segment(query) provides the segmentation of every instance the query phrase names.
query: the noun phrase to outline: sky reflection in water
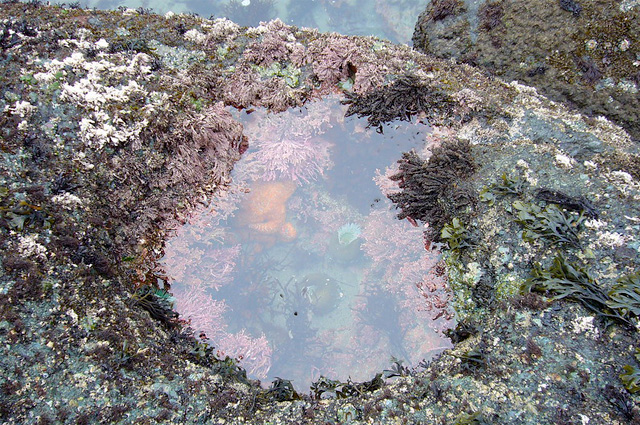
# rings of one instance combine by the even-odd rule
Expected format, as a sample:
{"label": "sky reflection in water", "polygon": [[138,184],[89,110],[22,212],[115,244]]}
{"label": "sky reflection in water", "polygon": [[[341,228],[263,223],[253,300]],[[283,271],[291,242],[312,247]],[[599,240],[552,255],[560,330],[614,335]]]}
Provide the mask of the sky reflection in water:
{"label": "sky reflection in water", "polygon": [[440,332],[451,324],[451,309],[438,251],[425,249],[421,228],[396,219],[393,207],[383,194],[398,187],[383,174],[407,149],[424,149],[430,127],[419,123],[394,123],[385,127],[383,135],[366,128],[366,120],[344,117],[345,108],[335,96],[278,115],[259,110],[249,114],[238,112],[251,146],[234,170],[234,179],[228,190],[220,193],[209,208],[199,212],[168,241],[164,260],[180,314],[189,319],[196,330],[205,332],[220,354],[238,358],[251,376],[268,382],[275,377],[292,380],[300,391],[323,375],[332,379],[364,381],[391,365],[391,355],[404,361],[406,366],[414,366],[450,345]]}
{"label": "sky reflection in water", "polygon": [[131,8],[150,8],[157,13],[164,14],[169,11],[180,13],[194,12],[204,17],[226,17],[244,26],[257,26],[260,22],[278,18],[288,24],[303,27],[317,28],[324,32],[337,32],[347,35],[375,36],[399,43],[409,44],[418,15],[425,9],[425,3],[420,0],[248,0],[227,1],[177,0],[82,0],[80,5],[102,9],[114,9],[120,6]]}

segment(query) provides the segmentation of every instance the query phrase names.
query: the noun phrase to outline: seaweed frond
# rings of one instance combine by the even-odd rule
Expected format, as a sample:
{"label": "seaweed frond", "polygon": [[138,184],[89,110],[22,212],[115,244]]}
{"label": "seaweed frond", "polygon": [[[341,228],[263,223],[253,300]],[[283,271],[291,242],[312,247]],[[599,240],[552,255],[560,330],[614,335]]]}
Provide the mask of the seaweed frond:
{"label": "seaweed frond", "polygon": [[512,204],[516,212],[516,222],[520,223],[525,229],[523,233],[523,238],[525,241],[532,242],[537,239],[541,239],[553,245],[563,245],[575,247],[579,247],[579,242],[578,235],[584,224],[585,218],[582,212],[578,215],[564,211],[552,203],[543,208],[535,204],[526,203],[521,201],[516,201]]}
{"label": "seaweed frond", "polygon": [[345,382],[330,379],[322,376],[311,385],[311,389],[316,399],[327,398],[325,397],[345,398],[358,395],[361,395],[366,392],[371,392],[380,389],[384,385],[384,381],[382,378],[382,374],[378,373],[374,378],[369,381],[359,383],[353,382],[350,378]]}
{"label": "seaweed frond", "polygon": [[609,305],[611,308],[618,309],[627,317],[633,316],[637,318],[640,317],[640,271],[635,273],[623,276],[617,280],[617,284],[615,284],[609,292],[610,300]]}
{"label": "seaweed frond", "polygon": [[631,322],[622,311],[612,306],[613,302],[612,298],[601,289],[593,277],[584,269],[578,265],[569,263],[563,256],[557,255],[548,269],[543,269],[539,262],[535,265],[531,273],[531,277],[525,281],[523,288],[525,292],[535,291],[549,293],[553,300],[566,299],[578,302],[598,316],[631,326]]}
{"label": "seaweed frond", "polygon": [[481,201],[486,202],[491,206],[495,202],[496,196],[501,197],[509,195],[515,195],[519,196],[523,193],[526,181],[519,176],[512,178],[503,173],[499,181],[490,185],[482,190],[479,197]]}
{"label": "seaweed frond", "polygon": [[[625,365],[624,368],[625,372],[620,375],[620,378],[623,384],[628,391],[633,394],[640,392],[640,368],[636,365]],[[640,349],[637,349],[636,352],[635,357],[638,362],[640,362]]]}
{"label": "seaweed frond", "polygon": [[404,75],[388,85],[364,95],[345,93],[346,99],[341,103],[349,105],[345,117],[356,115],[360,117],[367,117],[369,127],[376,127],[378,132],[382,132],[382,124],[398,119],[408,121],[419,112],[430,114],[443,112],[453,106],[453,102],[447,94],[424,84],[416,77],[412,75]]}
{"label": "seaweed frond", "polygon": [[130,302],[132,306],[138,306],[149,312],[151,317],[169,327],[174,327],[177,323],[178,313],[173,310],[173,298],[168,292],[148,285],[146,285],[139,288],[132,296]]}
{"label": "seaweed frond", "polygon": [[429,223],[428,236],[436,242],[441,240],[441,232],[446,223],[451,222],[453,217],[464,218],[475,206],[478,194],[465,182],[475,172],[476,166],[473,158],[470,144],[465,141],[456,140],[443,143],[440,147],[433,148],[431,157],[426,161],[413,151],[404,153],[402,159],[398,161],[399,165],[399,172],[390,178],[394,181],[398,181],[402,191],[388,195],[389,199],[402,209],[397,218],[402,219],[409,217],[415,220],[421,220]]}

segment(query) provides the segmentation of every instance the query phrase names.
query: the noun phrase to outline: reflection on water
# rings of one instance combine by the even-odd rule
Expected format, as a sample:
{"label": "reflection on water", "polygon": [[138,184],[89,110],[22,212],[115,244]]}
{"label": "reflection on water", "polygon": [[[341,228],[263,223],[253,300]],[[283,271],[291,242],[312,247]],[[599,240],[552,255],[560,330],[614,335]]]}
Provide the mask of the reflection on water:
{"label": "reflection on water", "polygon": [[269,380],[278,377],[293,380],[298,389],[307,388],[322,375],[332,379],[364,381],[391,365],[391,355],[413,366],[450,345],[440,332],[451,324],[451,312],[439,252],[425,248],[421,228],[397,219],[385,195],[398,187],[387,176],[394,172],[386,168],[406,149],[423,148],[430,128],[420,123],[403,123],[385,127],[384,135],[365,128],[367,121],[343,118],[345,109],[335,97],[280,114],[262,112],[238,113],[251,146],[234,170],[234,181],[228,189],[218,194],[211,206],[195,215],[167,244],[163,261],[182,317],[189,319],[194,330],[205,332],[220,354],[238,358],[252,377]]}
{"label": "reflection on water", "polygon": [[419,14],[424,10],[425,2],[418,0],[229,0],[225,1],[213,0],[209,1],[195,0],[81,0],[82,6],[104,9],[114,9],[120,6],[131,8],[151,8],[157,13],[164,14],[170,11],[177,13],[195,12],[204,17],[226,17],[243,26],[258,26],[260,22],[278,18],[288,24],[303,27],[317,28],[324,32],[337,32],[348,35],[376,36],[400,43],[409,43]]}

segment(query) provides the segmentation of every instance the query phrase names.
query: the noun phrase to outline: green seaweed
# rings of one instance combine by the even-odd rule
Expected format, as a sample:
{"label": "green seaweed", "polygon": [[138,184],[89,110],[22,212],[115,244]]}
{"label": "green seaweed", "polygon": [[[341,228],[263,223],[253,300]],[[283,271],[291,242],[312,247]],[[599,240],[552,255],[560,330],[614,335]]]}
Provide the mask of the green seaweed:
{"label": "green seaweed", "polygon": [[245,369],[238,365],[237,360],[234,359],[228,356],[223,359],[214,359],[217,360],[213,363],[212,368],[213,373],[220,375],[225,382],[236,382],[247,383],[248,380]]}
{"label": "green seaweed", "polygon": [[[619,376],[623,384],[628,391],[633,394],[640,392],[640,368],[636,365],[626,365],[622,368],[626,371]],[[638,362],[640,362],[640,349],[637,349],[636,352],[635,357]]]}
{"label": "green seaweed", "polygon": [[410,369],[403,365],[403,360],[397,358],[392,355],[391,360],[392,364],[390,369],[384,369],[383,374],[384,378],[400,377],[404,376],[408,376],[410,373]]}
{"label": "green seaweed", "polygon": [[511,178],[505,173],[503,173],[499,181],[486,187],[480,192],[479,199],[484,202],[488,203],[490,207],[493,205],[497,197],[503,197],[509,195],[516,195],[518,196],[522,194],[524,189],[525,181],[518,176]]}
{"label": "green seaweed", "polygon": [[440,235],[441,239],[447,243],[450,250],[457,252],[466,248],[472,248],[476,245],[473,242],[471,234],[458,218],[454,217],[451,223],[444,226],[441,231]]}
{"label": "green seaweed", "polygon": [[578,235],[583,226],[585,219],[584,215],[581,213],[577,215],[561,209],[555,205],[550,204],[543,208],[535,204],[523,202],[518,200],[513,203],[513,207],[516,211],[516,221],[524,227],[523,238],[525,241],[532,242],[539,239],[543,240],[553,245],[562,245],[575,247],[579,247],[579,242]]}
{"label": "green seaweed", "polygon": [[454,425],[479,425],[488,423],[484,419],[481,411],[477,411],[472,413],[462,413],[455,419]]}
{"label": "green seaweed", "polygon": [[460,354],[455,354],[454,356],[460,359],[463,370],[470,371],[475,371],[486,366],[487,364],[487,358],[485,350],[481,347],[469,349],[469,350]]}
{"label": "green seaweed", "polygon": [[290,380],[287,380],[276,377],[272,384],[270,388],[266,390],[266,398],[276,401],[280,402],[287,401],[299,400],[301,399],[300,395],[296,392],[292,383]]}
{"label": "green seaweed", "polygon": [[[384,384],[381,373],[377,373],[374,378],[369,381],[359,383],[353,382],[350,378],[345,382],[330,379],[322,376],[316,381],[311,384],[311,389],[316,399],[326,398],[328,397],[341,399],[358,395],[380,389]],[[328,396],[322,396],[326,394]]]}
{"label": "green seaweed", "polygon": [[169,327],[174,327],[177,323],[178,314],[173,309],[173,299],[169,293],[149,285],[146,285],[139,288],[132,296],[130,302],[132,306],[139,306],[148,312],[152,318],[164,324]]}
{"label": "green seaweed", "polygon": [[620,310],[626,317],[634,316],[635,317],[640,317],[640,271],[622,277],[617,280],[618,283],[613,286],[609,293],[610,299],[609,306],[614,309]]}
{"label": "green seaweed", "polygon": [[531,277],[524,282],[523,289],[525,293],[534,291],[551,293],[553,300],[566,299],[572,300],[580,303],[598,316],[605,318],[627,325],[633,325],[620,308],[612,307],[613,301],[609,294],[602,290],[592,276],[583,268],[578,265],[569,263],[561,254],[554,258],[552,265],[547,269],[543,269],[539,262],[535,264],[531,273]]}

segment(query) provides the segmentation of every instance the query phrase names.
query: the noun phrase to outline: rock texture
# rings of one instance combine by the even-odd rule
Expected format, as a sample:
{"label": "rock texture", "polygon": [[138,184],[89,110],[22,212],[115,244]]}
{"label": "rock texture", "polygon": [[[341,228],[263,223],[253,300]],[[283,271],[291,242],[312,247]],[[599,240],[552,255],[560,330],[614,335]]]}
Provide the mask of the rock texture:
{"label": "rock texture", "polygon": [[[0,5],[1,120],[0,135],[0,416],[6,424],[77,423],[510,423],[514,424],[577,423],[638,424],[638,396],[624,371],[639,369],[634,354],[638,343],[636,310],[588,302],[586,288],[602,298],[624,274],[631,283],[640,263],[640,156],[630,135],[604,118],[587,118],[547,99],[528,86],[491,79],[477,69],[430,57],[377,39],[349,37],[293,28],[276,21],[246,30],[230,22],[183,15],[155,16],[141,9],[104,12],[9,2]],[[281,111],[333,92],[346,93],[355,110],[374,119],[426,117],[442,149],[428,160],[416,157],[403,168],[424,181],[423,165],[430,170],[423,192],[406,183],[409,197],[437,193],[454,207],[428,210],[448,213],[439,239],[449,245],[446,270],[461,325],[450,334],[456,346],[429,364],[410,370],[398,367],[393,378],[326,386],[309,395],[296,393],[289,381],[276,381],[268,390],[249,380],[232,359],[218,359],[212,349],[180,326],[167,295],[154,289],[166,279],[156,264],[168,233],[229,180],[229,170],[247,147],[242,127],[229,112],[230,106]],[[464,146],[474,165],[471,176],[453,173],[456,146]],[[558,298],[562,294],[548,285],[569,281],[580,289],[554,303],[536,292]],[[378,115],[366,105],[385,103],[389,110]],[[551,268],[564,258],[564,280]]]}
{"label": "rock texture", "polygon": [[573,0],[490,0],[486,1],[432,0],[418,19],[413,37],[413,44],[416,50],[480,67],[490,74],[508,81],[514,80],[536,87],[542,94],[579,110],[586,115],[594,117],[603,115],[627,129],[635,139],[640,139],[640,98],[638,91],[640,84],[640,6],[637,1]]}

